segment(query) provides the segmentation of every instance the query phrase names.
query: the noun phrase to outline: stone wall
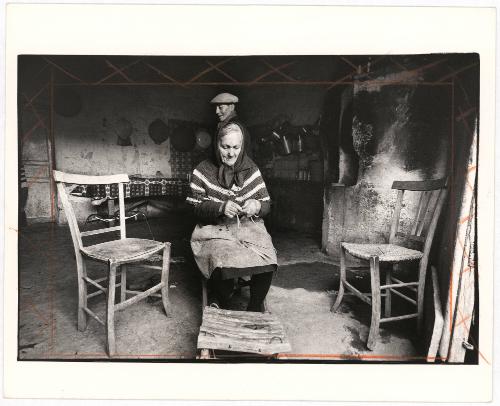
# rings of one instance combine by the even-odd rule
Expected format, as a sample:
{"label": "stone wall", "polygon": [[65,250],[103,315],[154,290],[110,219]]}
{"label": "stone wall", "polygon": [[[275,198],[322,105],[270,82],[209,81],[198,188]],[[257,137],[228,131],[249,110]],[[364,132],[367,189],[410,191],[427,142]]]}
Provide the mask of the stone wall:
{"label": "stone wall", "polygon": [[[395,204],[396,192],[390,188],[394,180],[420,180],[435,179],[445,176],[449,162],[450,148],[450,124],[451,86],[430,86],[418,84],[419,78],[404,76],[405,85],[391,84],[384,86],[384,82],[394,83],[399,78],[394,73],[372,79],[356,82],[354,86],[352,130],[352,143],[359,160],[357,183],[351,187],[338,184],[330,185],[325,192],[326,209],[324,218],[323,247],[329,254],[338,255],[340,241],[371,242],[387,242],[390,226],[390,221]],[[411,216],[411,206],[414,202],[410,196],[409,204],[403,212],[403,218]]]}

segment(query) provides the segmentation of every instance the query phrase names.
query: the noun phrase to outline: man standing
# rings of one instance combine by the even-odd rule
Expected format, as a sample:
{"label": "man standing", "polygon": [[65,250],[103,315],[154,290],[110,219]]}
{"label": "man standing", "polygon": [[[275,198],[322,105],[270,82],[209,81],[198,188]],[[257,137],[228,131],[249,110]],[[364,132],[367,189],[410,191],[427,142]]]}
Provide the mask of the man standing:
{"label": "man standing", "polygon": [[250,135],[244,124],[240,121],[236,113],[235,104],[239,101],[238,97],[229,93],[220,93],[211,100],[210,103],[216,106],[215,112],[219,119],[219,122],[217,126],[217,132],[229,123],[234,123],[240,127],[245,141],[245,149],[248,155],[252,158],[252,151]]}

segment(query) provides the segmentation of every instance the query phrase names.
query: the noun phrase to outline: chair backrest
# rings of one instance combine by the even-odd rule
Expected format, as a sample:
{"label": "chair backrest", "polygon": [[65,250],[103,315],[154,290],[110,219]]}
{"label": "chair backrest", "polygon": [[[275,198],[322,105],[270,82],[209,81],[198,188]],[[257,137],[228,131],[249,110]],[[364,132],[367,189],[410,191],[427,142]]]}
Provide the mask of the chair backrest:
{"label": "chair backrest", "polygon": [[[67,219],[75,249],[77,253],[83,248],[82,237],[112,232],[120,231],[120,239],[126,239],[124,194],[123,184],[130,181],[127,174],[121,174],[105,176],[93,176],[65,173],[60,171],[54,170],[53,177],[56,183],[59,196],[61,200]],[[119,210],[120,214],[118,226],[82,232],[80,231],[72,205],[69,196],[71,192],[70,185],[100,185],[103,184],[118,184],[119,196]]]}
{"label": "chair backrest", "polygon": [[[447,190],[447,178],[424,181],[394,181],[391,188],[398,190],[398,194],[390,231],[389,243],[393,244],[400,238],[417,244],[426,256],[429,253],[439,217],[446,198]],[[411,222],[411,226],[409,232],[402,232],[398,231],[400,223],[401,210],[403,206],[403,198],[406,191],[420,192],[420,195],[414,217]]]}

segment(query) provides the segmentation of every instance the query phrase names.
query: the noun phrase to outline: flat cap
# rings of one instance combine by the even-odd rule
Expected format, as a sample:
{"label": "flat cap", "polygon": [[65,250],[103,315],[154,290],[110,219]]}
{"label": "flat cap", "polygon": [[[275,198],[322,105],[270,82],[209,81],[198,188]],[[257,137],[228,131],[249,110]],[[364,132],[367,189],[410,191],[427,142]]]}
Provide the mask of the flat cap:
{"label": "flat cap", "polygon": [[211,100],[210,103],[215,104],[233,104],[238,102],[238,97],[229,93],[220,93]]}

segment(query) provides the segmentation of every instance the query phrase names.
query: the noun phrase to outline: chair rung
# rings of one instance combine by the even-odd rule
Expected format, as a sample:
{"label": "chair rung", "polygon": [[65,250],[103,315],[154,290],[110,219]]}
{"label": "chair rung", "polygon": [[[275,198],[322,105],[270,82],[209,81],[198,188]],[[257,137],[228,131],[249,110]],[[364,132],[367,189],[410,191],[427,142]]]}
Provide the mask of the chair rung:
{"label": "chair rung", "polygon": [[371,300],[364,294],[349,283],[347,281],[343,281],[343,284],[353,293],[359,298],[365,302],[371,305]]}
{"label": "chair rung", "polygon": [[370,267],[368,266],[361,265],[359,266],[352,266],[346,267],[346,271],[357,272],[357,271],[361,271],[366,270],[364,271],[370,270]]}
{"label": "chair rung", "polygon": [[[394,277],[391,277],[391,281],[399,283],[406,283]],[[416,292],[417,290],[417,288],[413,286],[407,286],[407,288]],[[418,286],[418,282],[413,282],[414,285]]]}
{"label": "chair rung", "polygon": [[[135,295],[143,293],[143,291],[128,290],[127,288],[126,293],[134,294]],[[151,296],[156,297],[160,297],[161,299],[161,294],[154,293],[149,296]]]}
{"label": "chair rung", "polygon": [[82,237],[94,235],[111,232],[120,230],[120,226],[114,226],[116,227],[112,227],[94,230],[89,231],[81,232],[81,235]]}
{"label": "chair rung", "polygon": [[92,293],[87,295],[87,299],[106,293],[106,292],[99,290],[96,291]]}
{"label": "chair rung", "polygon": [[123,309],[141,300],[162,288],[164,284],[164,282],[162,282],[157,285],[156,285],[149,289],[140,293],[129,299],[114,306],[116,312]]}
{"label": "chair rung", "polygon": [[[162,266],[157,265],[153,265],[141,264],[136,266],[138,267],[146,269],[162,270]],[[134,264],[131,264],[131,266],[135,266]]]}
{"label": "chair rung", "polygon": [[408,287],[411,285],[418,285],[418,282],[414,282],[406,283],[402,282],[400,283],[384,285],[381,285],[380,288],[381,289],[397,288]]}
{"label": "chair rung", "polygon": [[381,318],[380,320],[380,323],[390,322],[397,321],[401,320],[414,318],[418,317],[418,313],[412,313],[414,314],[410,314],[399,316],[385,318]]}
{"label": "chair rung", "polygon": [[393,288],[389,288],[390,291],[395,294],[406,300],[414,305],[416,305],[417,304],[415,300],[394,289]]}
{"label": "chair rung", "polygon": [[[97,283],[93,280],[87,277],[83,277],[84,280],[88,283],[89,283],[98,289],[104,292],[107,292],[107,288],[104,287]],[[121,282],[115,284],[115,287],[119,287],[121,286]]]}
{"label": "chair rung", "polygon": [[93,312],[89,309],[85,307],[84,306],[83,310],[97,321],[101,324],[104,325],[105,325],[104,321],[103,321]]}
{"label": "chair rung", "polygon": [[107,292],[107,288],[104,287],[100,285],[100,284],[86,276],[83,277],[83,278],[85,282],[86,282],[92,285],[98,289],[104,292]]}

